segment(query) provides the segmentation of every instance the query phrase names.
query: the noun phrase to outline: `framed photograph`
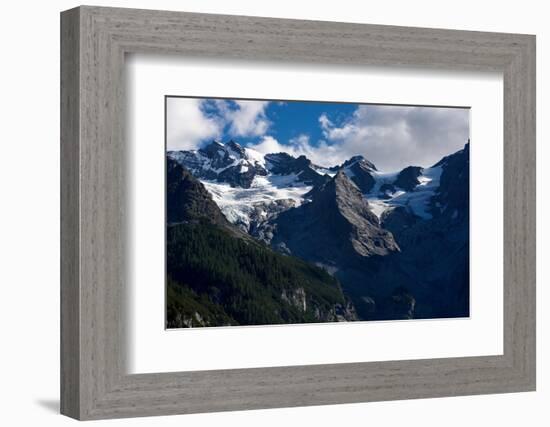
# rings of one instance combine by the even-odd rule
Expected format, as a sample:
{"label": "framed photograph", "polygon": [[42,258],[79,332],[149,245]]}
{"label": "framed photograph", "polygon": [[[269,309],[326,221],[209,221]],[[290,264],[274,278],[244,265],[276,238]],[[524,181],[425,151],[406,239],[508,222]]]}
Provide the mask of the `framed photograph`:
{"label": "framed photograph", "polygon": [[329,404],[535,390],[535,36],[528,35],[366,25],[83,6],[61,13],[61,250],[61,412],[81,420]]}
{"label": "framed photograph", "polygon": [[256,325],[469,317],[469,108],[452,107],[383,105],[306,101],[197,98],[166,96],[166,325],[168,329],[211,326]]}

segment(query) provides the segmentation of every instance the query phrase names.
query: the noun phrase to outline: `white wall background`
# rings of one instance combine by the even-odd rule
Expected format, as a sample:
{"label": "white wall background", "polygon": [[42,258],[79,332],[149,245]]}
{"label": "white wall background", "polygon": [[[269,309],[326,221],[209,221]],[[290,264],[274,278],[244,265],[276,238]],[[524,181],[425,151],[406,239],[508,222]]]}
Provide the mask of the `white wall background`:
{"label": "white wall background", "polygon": [[[56,426],[68,425],[74,421],[58,415],[59,353],[59,16],[59,11],[76,6],[79,2],[58,0],[47,2],[32,1],[3,3],[1,24],[2,58],[0,69],[0,187],[2,204],[0,210],[0,322],[2,333],[0,391],[2,406],[0,413],[1,424],[9,426],[27,425]],[[548,201],[549,157],[549,125],[544,119],[550,115],[548,80],[550,73],[550,29],[544,2],[532,0],[518,2],[465,0],[454,2],[415,0],[363,2],[355,0],[321,1],[195,0],[119,1],[95,1],[99,5],[310,19],[537,34],[538,114],[538,219],[550,215]],[[547,325],[550,318],[546,303],[550,293],[544,285],[550,281],[550,272],[544,265],[549,255],[547,222],[541,219],[538,223],[538,392],[527,393],[314,407],[109,421],[109,425],[126,426],[170,425],[217,426],[247,426],[312,425],[321,426],[356,425],[460,426],[488,424],[502,426],[545,426],[550,424],[550,371],[547,363],[550,338]]]}

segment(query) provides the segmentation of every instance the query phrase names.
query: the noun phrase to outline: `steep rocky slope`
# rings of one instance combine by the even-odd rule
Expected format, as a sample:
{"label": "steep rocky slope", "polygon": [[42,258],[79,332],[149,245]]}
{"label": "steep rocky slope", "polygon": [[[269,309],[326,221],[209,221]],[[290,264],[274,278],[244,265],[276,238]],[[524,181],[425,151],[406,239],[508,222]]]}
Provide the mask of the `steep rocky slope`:
{"label": "steep rocky slope", "polygon": [[257,241],[227,221],[204,186],[185,169],[169,157],[167,163],[168,180],[167,185],[167,314],[166,325],[170,328],[208,326],[345,321],[357,319],[353,304],[345,297],[337,280],[322,269],[297,258],[279,254]]}

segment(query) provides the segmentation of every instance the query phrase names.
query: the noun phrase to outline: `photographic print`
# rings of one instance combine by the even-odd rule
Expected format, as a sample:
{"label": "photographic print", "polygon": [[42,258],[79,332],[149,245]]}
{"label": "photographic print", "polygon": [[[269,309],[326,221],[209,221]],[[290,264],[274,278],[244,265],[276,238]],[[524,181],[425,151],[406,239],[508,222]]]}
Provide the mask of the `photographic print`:
{"label": "photographic print", "polygon": [[166,173],[166,328],[181,328],[417,319],[469,317],[469,108],[312,101],[204,98],[177,96],[165,96]]}

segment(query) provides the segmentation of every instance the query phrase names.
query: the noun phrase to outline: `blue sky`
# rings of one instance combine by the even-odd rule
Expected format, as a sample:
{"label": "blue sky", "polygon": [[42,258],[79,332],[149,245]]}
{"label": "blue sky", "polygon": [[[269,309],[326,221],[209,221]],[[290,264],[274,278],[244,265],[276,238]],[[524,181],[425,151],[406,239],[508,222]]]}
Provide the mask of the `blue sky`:
{"label": "blue sky", "polygon": [[[357,108],[357,104],[310,102],[298,101],[282,102],[275,101],[268,104],[265,109],[265,117],[270,123],[268,134],[275,138],[283,144],[291,144],[291,141],[303,135],[308,135],[312,145],[318,145],[320,141],[324,140],[322,129],[319,123],[319,118],[324,114],[330,117],[336,122],[342,122],[348,117],[352,115],[354,110]],[[258,135],[250,135],[246,138],[236,132],[232,132],[231,125],[226,125],[223,130],[222,139],[239,138],[244,142],[254,144],[258,142]],[[239,108],[237,104],[232,101],[227,101],[230,109],[235,110]],[[215,106],[211,109],[213,114],[219,114],[219,110]],[[214,104],[207,101],[205,106]]]}
{"label": "blue sky", "polygon": [[429,166],[444,156],[462,148],[469,138],[469,110],[456,108],[395,106],[361,104],[291,101],[238,100],[169,97],[167,101],[167,150],[188,150],[200,148],[214,140],[226,142],[232,139],[240,144],[265,153],[284,151],[296,156],[304,154],[317,164],[327,166],[338,164],[355,155],[361,154],[376,164],[379,170],[394,171],[410,165]]}

